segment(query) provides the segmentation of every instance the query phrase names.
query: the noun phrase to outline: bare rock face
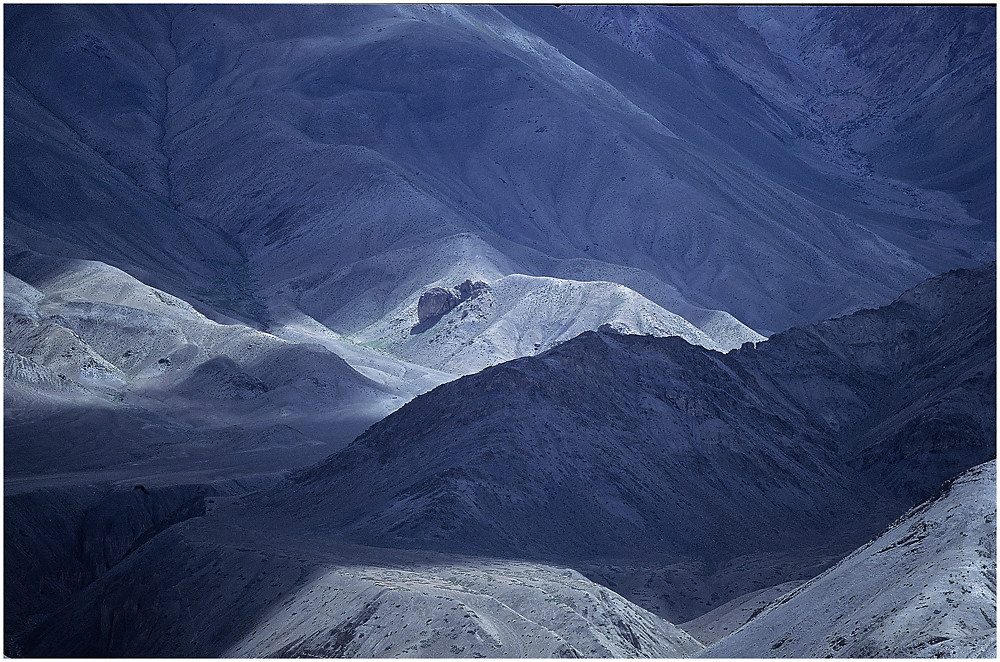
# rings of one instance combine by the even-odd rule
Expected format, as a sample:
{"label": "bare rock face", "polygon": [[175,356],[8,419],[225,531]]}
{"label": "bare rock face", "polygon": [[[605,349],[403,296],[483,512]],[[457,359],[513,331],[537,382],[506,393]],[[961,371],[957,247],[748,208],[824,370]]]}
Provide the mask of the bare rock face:
{"label": "bare rock face", "polygon": [[469,299],[473,299],[490,289],[487,283],[480,281],[474,281],[468,279],[456,287],[460,300],[464,301]]}
{"label": "bare rock face", "polygon": [[418,302],[417,312],[419,321],[422,322],[432,318],[441,316],[456,306],[459,302],[459,298],[452,290],[438,287],[434,287],[423,293]]}
{"label": "bare rock face", "polygon": [[467,279],[455,288],[447,288],[435,287],[428,290],[421,295],[417,307],[418,319],[420,323],[443,315],[465,300],[476,298],[481,294],[489,289],[489,285],[484,282]]}

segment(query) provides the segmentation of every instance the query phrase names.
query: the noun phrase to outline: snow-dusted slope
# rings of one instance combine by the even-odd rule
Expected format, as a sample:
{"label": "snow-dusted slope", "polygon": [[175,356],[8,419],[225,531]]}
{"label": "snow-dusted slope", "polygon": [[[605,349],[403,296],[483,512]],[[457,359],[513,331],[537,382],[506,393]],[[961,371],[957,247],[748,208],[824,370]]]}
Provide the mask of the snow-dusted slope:
{"label": "snow-dusted slope", "polygon": [[996,460],[964,472],[933,498],[910,511],[886,531],[829,570],[773,603],[739,630],[710,647],[703,655],[710,657],[959,657],[995,657],[997,649],[996,604]]}
{"label": "snow-dusted slope", "polygon": [[497,363],[542,352],[585,331],[607,325],[619,332],[658,336],[679,336],[691,343],[711,349],[727,351],[748,342],[760,342],[765,338],[744,326],[741,334],[732,326],[724,324],[710,327],[720,335],[718,340],[681,317],[666,310],[625,286],[607,282],[585,282],[512,274],[487,284],[477,296],[463,301],[432,323],[421,324],[417,312],[418,295],[411,296],[383,320],[351,336],[357,340],[417,363],[460,374],[470,374]]}

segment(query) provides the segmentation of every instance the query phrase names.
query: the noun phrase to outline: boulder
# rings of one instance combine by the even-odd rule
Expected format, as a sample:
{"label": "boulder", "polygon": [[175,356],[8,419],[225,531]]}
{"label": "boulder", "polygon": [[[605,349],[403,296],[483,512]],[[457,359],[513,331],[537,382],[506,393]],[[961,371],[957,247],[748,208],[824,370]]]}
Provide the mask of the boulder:
{"label": "boulder", "polygon": [[459,298],[452,290],[438,287],[434,287],[423,293],[419,298],[417,309],[419,323],[440,316],[454,308],[460,302]]}
{"label": "boulder", "polygon": [[467,279],[455,288],[449,288],[433,287],[421,294],[417,307],[418,319],[420,323],[442,316],[464,301],[475,298],[489,290],[489,285],[484,282]]}

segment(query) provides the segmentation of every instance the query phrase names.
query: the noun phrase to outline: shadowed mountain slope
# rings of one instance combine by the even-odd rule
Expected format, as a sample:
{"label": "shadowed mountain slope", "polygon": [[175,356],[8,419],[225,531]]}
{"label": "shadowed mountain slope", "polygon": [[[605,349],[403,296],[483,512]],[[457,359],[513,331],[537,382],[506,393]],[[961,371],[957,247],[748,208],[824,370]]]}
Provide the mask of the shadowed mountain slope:
{"label": "shadowed mountain slope", "polygon": [[[920,493],[932,490],[938,471],[995,454],[995,327],[995,271],[954,271],[926,282],[883,309],[865,311],[723,354],[672,339],[588,332],[537,357],[519,359],[443,385],[375,425],[347,448],[289,480],[207,485],[172,491],[153,486],[28,491],[11,496],[5,535],[19,535],[16,553],[25,557],[60,537],[81,535],[83,555],[69,550],[15,582],[9,650],[34,655],[105,655],[480,654],[691,655],[701,646],[680,630],[627,600],[680,622],[751,591],[816,575],[879,530]],[[918,433],[890,435],[876,457],[911,480],[882,480],[851,461],[870,451],[869,430],[895,427],[915,400],[925,402],[927,415],[948,411],[950,445],[920,445]],[[267,382],[228,358],[203,362],[187,377],[253,392]],[[34,609],[20,598],[47,581],[60,593]],[[951,342],[947,371],[924,355]],[[26,284],[10,281],[23,301],[35,298]],[[831,393],[845,401],[844,410],[827,410]]]}
{"label": "shadowed mountain slope", "polygon": [[53,258],[23,250],[8,252],[5,275],[4,356],[5,478],[32,480],[78,471],[116,472],[161,481],[171,472],[214,471],[240,466],[240,471],[273,473],[294,465],[305,466],[328,454],[415,395],[413,387],[426,378],[435,386],[451,376],[372,373],[372,379],[353,369],[345,360],[317,343],[289,341],[239,324],[220,324],[203,316],[185,301],[144,284],[120,270],[99,262]]}
{"label": "shadowed mountain slope", "polygon": [[[968,210],[972,217],[986,221],[981,227],[984,241],[996,240],[990,231],[995,212],[996,137],[995,96],[996,60],[996,8],[945,6],[913,8],[878,6],[855,8],[849,11],[833,7],[792,8],[746,7],[738,11],[741,20],[757,29],[772,52],[789,61],[789,66],[803,73],[803,82],[810,82],[819,89],[805,96],[805,105],[831,129],[827,133],[850,153],[860,154],[870,169],[924,188],[938,190],[954,195]],[[962,133],[946,136],[952,126],[964,126]]]}
{"label": "shadowed mountain slope", "polygon": [[[765,333],[886,301],[930,274],[988,259],[994,228],[947,195],[864,172],[818,148],[833,134],[787,109],[804,101],[792,83],[762,95],[751,69],[719,65],[720,31],[753,32],[728,8],[667,8],[686,36],[670,42],[673,59],[644,57],[616,44],[569,15],[551,7],[113,6],[92,6],[9,7],[5,15],[6,151],[7,230],[36,250],[107,262],[205,309],[259,324],[279,325],[297,310],[338,332],[352,332],[382,319],[408,298],[439,281],[492,280],[511,274],[619,282],[691,322],[722,309]],[[975,25],[955,42],[977,55],[950,76],[968,90],[990,70],[983,39],[993,24],[964,7],[944,17],[956,26],[970,16]],[[989,139],[990,116],[977,123],[943,122],[936,144],[973,145]],[[790,68],[759,36],[745,43],[766,80],[779,80]],[[975,182],[987,176],[992,163],[974,157],[966,166]],[[867,72],[876,77],[878,60],[865,53]],[[937,14],[913,13],[913,21],[941,19]],[[840,80],[819,92],[835,98]],[[690,35],[713,36],[710,48]],[[172,245],[168,258],[152,249]]]}
{"label": "shadowed mountain slope", "polygon": [[[733,93],[721,83],[729,76],[748,86],[742,95],[757,112],[746,114],[753,131],[780,126],[778,137],[807,159],[818,157],[859,174],[890,176],[898,183],[950,193],[965,206],[986,242],[994,241],[996,10],[989,7],[847,7],[797,6],[695,7],[630,6],[610,7],[566,6],[561,10],[652,63],[697,79],[725,105]],[[932,218],[914,219],[895,228],[896,239],[950,231]],[[752,141],[733,134],[731,144],[752,160],[760,151]],[[777,162],[760,161],[757,165],[779,177],[791,175],[774,169]]]}
{"label": "shadowed mountain slope", "polygon": [[[30,656],[359,657],[679,657],[698,652],[703,647],[680,629],[567,568],[527,562],[358,547],[295,525],[284,513],[262,510],[258,496],[242,502],[211,488],[192,498],[190,513],[161,532],[139,538],[127,555],[22,638],[24,652]],[[114,503],[132,502],[140,532],[152,502],[168,508],[170,494],[110,494],[88,519],[97,524]],[[129,544],[129,526],[122,526],[103,538],[98,526],[83,531],[87,544]],[[35,505],[31,512],[46,512],[33,494],[18,500]],[[71,565],[85,567],[88,556]]]}
{"label": "shadowed mountain slope", "polygon": [[687,655],[701,647],[668,622],[688,621],[732,600],[729,624],[768,587],[813,578],[956,474],[995,456],[995,265],[995,160],[995,8],[595,7],[419,5],[61,5],[4,7],[4,469],[8,653],[116,655]]}
{"label": "shadowed mountain slope", "polygon": [[995,274],[992,266],[980,270],[951,272],[912,289],[891,306],[780,334],[765,343],[721,355],[676,339],[587,333],[536,358],[517,360],[437,388],[371,428],[345,450],[297,476],[287,494],[313,526],[344,531],[368,544],[582,561],[626,557],[636,562],[700,557],[720,566],[740,555],[815,548],[850,550],[937,486],[950,471],[958,471],[995,455]]}

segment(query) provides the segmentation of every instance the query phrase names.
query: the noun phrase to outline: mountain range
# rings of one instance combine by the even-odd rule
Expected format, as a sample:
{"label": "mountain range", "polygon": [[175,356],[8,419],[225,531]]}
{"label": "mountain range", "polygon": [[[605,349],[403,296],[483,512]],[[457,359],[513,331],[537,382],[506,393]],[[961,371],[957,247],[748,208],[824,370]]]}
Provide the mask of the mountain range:
{"label": "mountain range", "polygon": [[5,654],[13,656],[723,656],[995,656],[996,254],[996,8],[979,6],[63,5],[4,6],[4,446]]}
{"label": "mountain range", "polygon": [[[292,309],[344,334],[380,320],[414,293],[432,286],[513,274],[618,282],[684,318],[722,309],[763,334],[887,301],[930,274],[991,259],[995,224],[989,201],[994,174],[995,14],[987,8],[901,10],[870,20],[831,8],[608,8],[385,6],[358,8],[288,7],[279,12],[260,7],[11,7],[5,20],[6,142],[14,158],[5,166],[7,232],[35,249],[108,262],[152,285],[217,312],[266,326],[284,322]],[[867,131],[918,149],[931,140],[937,149],[917,177],[881,142],[857,138]],[[910,34],[915,23],[922,30],[901,46],[884,46],[880,34]],[[921,76],[908,75],[913,49],[929,50]],[[924,118],[917,128],[900,107]]]}
{"label": "mountain range", "polygon": [[[995,455],[995,274],[992,266],[976,272],[953,272],[908,292],[890,306],[775,335],[766,342],[724,354],[692,346],[681,339],[588,332],[537,357],[511,361],[439,387],[375,425],[342,452],[291,479],[302,486],[290,496],[311,528],[335,527],[370,545],[471,552],[583,564],[607,581],[619,582],[617,573],[659,575],[664,568],[682,562],[699,571],[696,580],[683,572],[658,588],[678,604],[657,605],[640,594],[625,596],[675,622],[696,616],[705,599],[706,585],[747,555],[794,557],[805,567],[822,553],[835,556],[864,542],[908,506],[926,498],[948,478]],[[620,559],[650,565],[645,571],[620,567]],[[761,588],[730,581],[730,590]]]}
{"label": "mountain range", "polygon": [[[909,634],[906,614],[887,616],[889,595],[864,603],[878,618],[857,654],[887,651],[916,656],[933,649],[962,655],[989,650],[989,604],[995,605],[995,472],[987,463],[936,496],[942,474],[995,457],[995,266],[949,273],[910,290],[889,306],[790,331],[722,355],[679,339],[588,332],[538,356],[518,359],[446,384],[404,406],[327,460],[286,477],[218,481],[205,485],[29,489],[8,498],[5,539],[17,541],[8,557],[31,559],[44,544],[61,550],[54,560],[8,582],[8,630],[18,632],[15,651],[31,656],[184,655],[624,655],[683,656],[701,652],[706,644],[673,625],[770,586],[809,579],[884,530],[907,505],[931,499],[826,573],[772,603],[744,625],[728,607],[719,618],[734,631],[703,652],[724,657],[757,654],[784,646],[779,629],[796,627],[783,612],[823,614],[796,632],[789,654],[815,656],[848,636],[835,625],[855,598],[883,584],[850,587],[876,570],[851,571],[852,564],[872,564],[890,577],[913,612],[941,599],[968,616],[934,620]],[[57,610],[32,616],[25,597],[48,585],[66,596]],[[905,414],[916,401],[937,430],[920,435]],[[911,590],[917,571],[949,592]],[[942,358],[933,350],[948,341],[955,354]],[[829,408],[830,394],[847,404],[840,413]],[[927,357],[956,363],[944,371]],[[882,430],[880,445],[870,444],[872,430]],[[67,535],[83,544],[59,546]]]}

